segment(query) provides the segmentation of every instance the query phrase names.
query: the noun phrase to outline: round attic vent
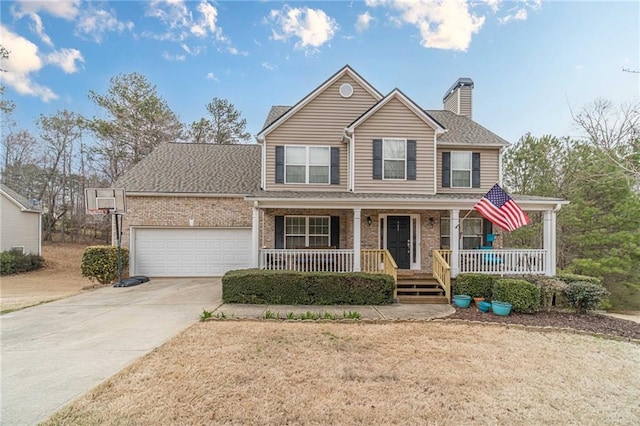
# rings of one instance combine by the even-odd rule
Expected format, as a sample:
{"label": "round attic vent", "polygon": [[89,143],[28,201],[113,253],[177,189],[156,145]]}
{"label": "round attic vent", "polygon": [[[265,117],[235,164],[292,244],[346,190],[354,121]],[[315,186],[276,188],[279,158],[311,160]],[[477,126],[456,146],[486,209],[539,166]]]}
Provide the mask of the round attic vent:
{"label": "round attic vent", "polygon": [[345,83],[340,86],[339,91],[340,95],[344,98],[348,98],[352,96],[353,94],[353,88],[350,84],[346,83]]}

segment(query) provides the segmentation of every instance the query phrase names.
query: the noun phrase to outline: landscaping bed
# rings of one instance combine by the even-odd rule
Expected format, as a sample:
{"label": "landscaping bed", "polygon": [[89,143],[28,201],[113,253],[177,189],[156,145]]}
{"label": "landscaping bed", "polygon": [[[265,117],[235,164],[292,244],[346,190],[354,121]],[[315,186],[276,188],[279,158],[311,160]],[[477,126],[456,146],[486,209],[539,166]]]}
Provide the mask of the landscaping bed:
{"label": "landscaping bed", "polygon": [[529,326],[544,327],[569,328],[584,331],[636,339],[640,339],[640,324],[627,320],[615,318],[599,314],[579,314],[557,311],[541,311],[535,314],[512,313],[508,316],[504,317],[488,313],[481,313],[473,304],[470,308],[456,308],[456,313],[447,318],[475,321],[525,325]]}

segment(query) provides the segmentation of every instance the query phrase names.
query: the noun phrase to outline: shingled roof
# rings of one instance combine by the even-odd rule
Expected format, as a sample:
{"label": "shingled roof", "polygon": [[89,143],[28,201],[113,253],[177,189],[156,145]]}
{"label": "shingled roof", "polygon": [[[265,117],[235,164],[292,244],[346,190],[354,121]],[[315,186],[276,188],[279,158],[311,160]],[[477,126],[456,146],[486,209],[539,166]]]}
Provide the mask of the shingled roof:
{"label": "shingled roof", "polygon": [[190,143],[167,143],[157,147],[151,154],[135,166],[115,184],[119,187],[123,187],[128,192],[171,193],[223,194],[243,195],[252,193],[260,189],[261,147],[255,144],[245,145],[194,144]]}
{"label": "shingled roof", "polygon": [[447,129],[447,132],[438,136],[438,143],[445,144],[478,145],[509,145],[509,142],[477,123],[465,116],[459,115],[447,110],[424,110],[432,116]]}
{"label": "shingled roof", "polygon": [[[465,116],[458,115],[450,111],[444,110],[423,110],[445,128],[447,132],[438,136],[438,142],[443,144],[462,145],[509,145],[509,142],[477,123]],[[275,105],[271,107],[263,128],[267,128],[266,127],[288,111],[292,107]]]}
{"label": "shingled roof", "polygon": [[0,184],[0,189],[10,198],[19,205],[20,209],[24,211],[28,211],[41,212],[41,208],[37,205],[31,202],[27,199],[15,191],[3,184]]}

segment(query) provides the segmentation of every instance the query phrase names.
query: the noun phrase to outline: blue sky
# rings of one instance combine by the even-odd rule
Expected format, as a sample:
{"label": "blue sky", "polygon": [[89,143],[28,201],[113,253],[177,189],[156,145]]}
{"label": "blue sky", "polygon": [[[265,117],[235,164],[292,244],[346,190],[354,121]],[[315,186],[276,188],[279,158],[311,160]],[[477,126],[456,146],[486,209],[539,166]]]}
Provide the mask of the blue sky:
{"label": "blue sky", "polygon": [[527,131],[534,134],[577,135],[569,114],[602,96],[618,104],[640,100],[640,74],[621,70],[640,71],[640,2],[557,2],[485,0],[467,1],[404,0],[259,2],[241,1],[91,1],[70,1],[1,1],[0,43],[12,52],[8,61],[2,61],[1,83],[8,88],[4,97],[16,103],[14,117],[19,127],[33,130],[33,121],[41,114],[49,115],[64,108],[90,116],[100,113],[86,96],[90,89],[105,94],[110,78],[120,73],[138,72],[144,74],[183,122],[190,123],[206,115],[205,105],[214,97],[227,98],[243,113],[249,131],[255,135],[260,129],[271,105],[293,105],[347,63],[384,94],[397,87],[426,109],[441,109],[443,92],[460,76],[474,79],[474,119],[513,143]]}

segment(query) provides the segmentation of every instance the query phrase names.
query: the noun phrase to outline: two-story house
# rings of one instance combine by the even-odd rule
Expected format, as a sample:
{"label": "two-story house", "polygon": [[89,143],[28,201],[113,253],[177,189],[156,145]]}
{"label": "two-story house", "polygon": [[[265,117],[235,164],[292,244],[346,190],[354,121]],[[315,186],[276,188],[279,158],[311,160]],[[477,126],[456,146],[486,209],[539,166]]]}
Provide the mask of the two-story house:
{"label": "two-story house", "polygon": [[502,249],[502,232],[472,210],[475,204],[501,177],[501,157],[508,142],[472,120],[472,80],[459,78],[445,94],[443,110],[424,110],[398,88],[384,96],[347,65],[293,106],[272,106],[262,130],[257,135],[258,145],[232,146],[169,144],[158,148],[119,182],[127,191],[129,208],[124,229],[125,244],[131,240],[131,263],[134,273],[159,276],[219,275],[229,269],[245,267],[326,271],[363,271],[376,272],[398,270],[398,295],[406,301],[427,300],[429,296],[449,296],[448,279],[462,272],[555,274],[555,214],[566,201],[532,196],[514,196],[524,210],[544,212],[543,246],[526,250]]}

